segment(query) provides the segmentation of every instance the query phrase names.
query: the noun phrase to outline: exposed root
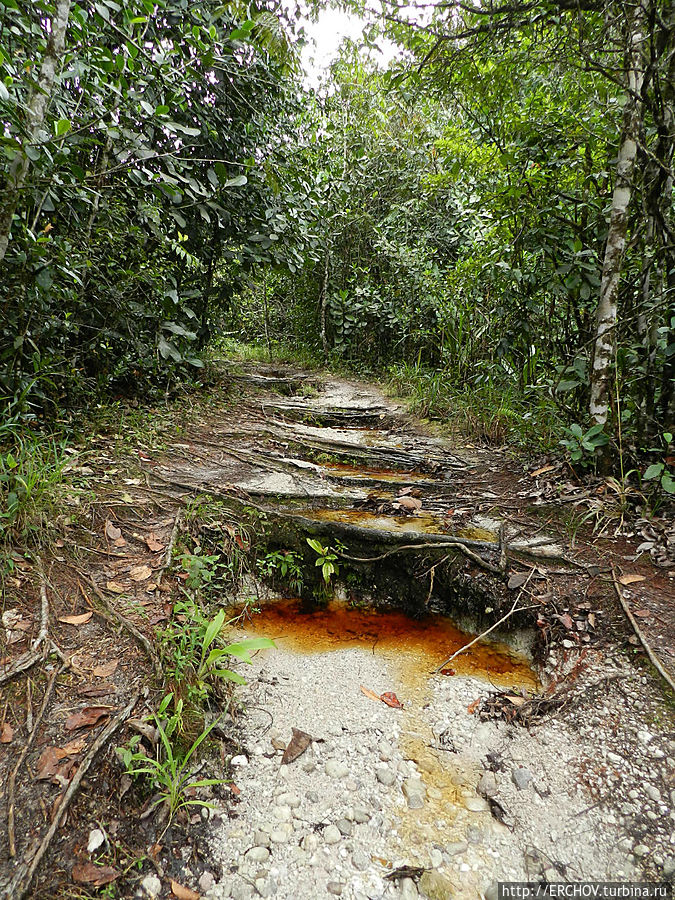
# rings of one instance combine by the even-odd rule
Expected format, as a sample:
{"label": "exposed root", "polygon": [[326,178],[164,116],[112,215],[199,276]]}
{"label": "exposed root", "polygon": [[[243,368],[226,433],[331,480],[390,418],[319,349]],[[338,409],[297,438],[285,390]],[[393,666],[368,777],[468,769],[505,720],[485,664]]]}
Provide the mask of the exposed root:
{"label": "exposed root", "polygon": [[46,580],[41,561],[38,561],[38,572],[40,580],[41,606],[41,624],[39,633],[30,650],[17,659],[13,664],[0,673],[0,684],[4,684],[16,675],[30,668],[43,657],[44,653],[43,645],[47,644],[49,625],[49,604],[47,595]]}
{"label": "exposed root", "polygon": [[671,689],[675,692],[675,682],[672,677],[665,669],[647,641],[628,605],[622,593],[614,568],[612,568],[612,579],[615,591],[620,604],[650,660],[654,667]]}
{"label": "exposed root", "polygon": [[22,900],[28,889],[35,873],[51,842],[65,816],[68,807],[97,754],[124,722],[130,716],[140,697],[138,692],[127,705],[103,730],[87,752],[64,794],[57,808],[51,825],[47,831],[34,854],[22,862],[5,891],[2,900]]}

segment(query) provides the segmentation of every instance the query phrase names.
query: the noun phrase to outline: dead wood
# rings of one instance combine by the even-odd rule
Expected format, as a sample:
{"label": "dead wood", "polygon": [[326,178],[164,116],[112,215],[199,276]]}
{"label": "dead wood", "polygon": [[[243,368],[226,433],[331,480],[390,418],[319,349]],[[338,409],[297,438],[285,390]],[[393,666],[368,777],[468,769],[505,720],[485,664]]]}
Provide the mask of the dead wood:
{"label": "dead wood", "polygon": [[175,518],[169,542],[162,565],[157,572],[156,581],[158,587],[161,583],[161,580],[164,573],[171,564],[172,556],[180,529],[182,522],[182,513],[179,513]]}
{"label": "dead wood", "polygon": [[22,900],[28,889],[35,873],[51,842],[65,816],[68,807],[97,754],[131,714],[140,697],[139,691],[127,705],[103,730],[87,752],[60,801],[51,824],[35,852],[30,858],[23,861],[15,873],[3,896],[4,900]]}
{"label": "dead wood", "polygon": [[41,624],[39,633],[30,650],[17,659],[13,664],[0,673],[0,684],[4,684],[16,675],[30,668],[43,657],[44,653],[43,645],[47,644],[49,625],[49,604],[47,594],[46,581],[41,561],[38,561],[38,573],[40,580],[41,608]]}
{"label": "dead wood", "polygon": [[656,656],[639,626],[620,588],[618,580],[614,568],[612,568],[612,579],[615,591],[620,604],[650,660],[657,671],[675,693],[675,682],[672,677],[666,670]]}

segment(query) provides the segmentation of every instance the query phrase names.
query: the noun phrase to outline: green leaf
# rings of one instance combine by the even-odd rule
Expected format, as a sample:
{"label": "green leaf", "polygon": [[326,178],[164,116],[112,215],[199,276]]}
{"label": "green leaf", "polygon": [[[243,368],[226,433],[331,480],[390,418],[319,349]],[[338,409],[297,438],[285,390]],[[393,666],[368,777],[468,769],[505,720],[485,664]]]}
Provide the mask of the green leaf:
{"label": "green leaf", "polygon": [[665,468],[663,463],[656,463],[649,466],[643,475],[643,480],[650,480],[659,477]]}
{"label": "green leaf", "polygon": [[671,494],[675,494],[675,478],[667,472],[665,472],[662,477],[661,482],[661,486],[667,493]]}
{"label": "green leaf", "polygon": [[235,187],[240,187],[246,185],[248,181],[247,177],[244,175],[239,175],[235,177],[227,180],[223,185],[224,188]]}
{"label": "green leaf", "polygon": [[248,663],[252,663],[251,653],[261,649],[268,649],[276,647],[275,643],[269,638],[259,637],[261,638],[253,638],[249,639],[229,645],[225,648],[228,654]]}
{"label": "green leaf", "polygon": [[71,128],[71,123],[69,119],[65,118],[61,118],[54,123],[54,130],[57,137],[60,137],[68,132]]}
{"label": "green leaf", "polygon": [[208,648],[219,634],[223,627],[225,619],[225,614],[224,610],[220,610],[216,616],[208,625],[206,629],[202,647],[203,649],[204,654]]}

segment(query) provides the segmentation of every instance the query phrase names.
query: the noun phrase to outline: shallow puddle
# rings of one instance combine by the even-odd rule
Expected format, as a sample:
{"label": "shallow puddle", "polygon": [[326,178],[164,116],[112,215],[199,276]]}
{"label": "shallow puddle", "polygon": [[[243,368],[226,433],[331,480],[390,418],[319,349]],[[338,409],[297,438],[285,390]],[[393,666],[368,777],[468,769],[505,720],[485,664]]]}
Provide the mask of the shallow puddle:
{"label": "shallow puddle", "polygon": [[390,516],[381,515],[364,510],[356,509],[326,509],[311,510],[311,518],[331,522],[340,522],[374,530],[379,530],[391,532],[410,532],[434,534],[446,534],[443,521],[436,517],[430,515]]}
{"label": "shallow puddle", "polygon": [[[245,630],[273,638],[281,648],[295,652],[311,654],[328,652],[349,647],[363,647],[375,654],[394,658],[406,683],[424,681],[449,656],[473,638],[459,629],[446,617],[430,616],[417,621],[398,611],[377,611],[332,603],[325,608],[309,611],[304,610],[300,602],[292,598],[267,603],[245,626]],[[537,688],[537,678],[526,659],[502,643],[478,642],[452,662],[452,669],[458,674],[481,678],[500,686]]]}
{"label": "shallow puddle", "polygon": [[386,482],[400,482],[425,481],[429,480],[426,474],[412,470],[373,468],[352,465],[344,463],[321,464],[321,468],[329,474],[349,477],[360,480],[374,480]]}

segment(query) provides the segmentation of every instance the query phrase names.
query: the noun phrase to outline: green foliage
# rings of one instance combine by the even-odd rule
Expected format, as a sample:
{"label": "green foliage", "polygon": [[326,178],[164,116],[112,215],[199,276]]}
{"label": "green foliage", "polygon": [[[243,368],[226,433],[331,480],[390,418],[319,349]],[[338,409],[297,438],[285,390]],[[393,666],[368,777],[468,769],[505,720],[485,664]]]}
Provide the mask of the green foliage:
{"label": "green foliage", "polygon": [[257,561],[256,565],[259,572],[263,577],[273,581],[279,581],[282,585],[286,586],[296,595],[301,595],[304,583],[304,576],[300,554],[290,550],[275,550],[267,553]]}
{"label": "green foliage", "polygon": [[576,423],[565,429],[567,436],[559,442],[567,448],[571,460],[584,466],[596,464],[598,450],[609,443],[609,437],[604,431],[602,425],[594,425],[584,432],[580,425]]}
{"label": "green foliage", "polygon": [[62,479],[68,459],[63,442],[26,431],[21,434],[15,429],[5,430],[8,441],[4,447],[0,447],[0,542],[15,539],[32,540],[49,525],[49,517],[63,492]]}
{"label": "green foliage", "polygon": [[[155,756],[149,756],[140,743],[140,734],[132,737],[128,746],[118,748],[118,753],[127,773],[135,778],[146,777],[158,797],[154,806],[164,803],[167,807],[169,824],[178,810],[194,805],[213,808],[208,802],[188,795],[188,789],[195,789],[227,783],[225,779],[195,778],[193,774],[196,753],[219,723],[218,719],[203,730],[184,753],[179,750],[175,740],[180,728],[183,704],[181,700],[174,701],[174,696],[171,692],[163,698],[157,711],[145,720],[156,728],[159,739],[157,743]],[[169,715],[168,710],[173,701],[173,712]]]}
{"label": "green foliage", "polygon": [[[653,463],[646,469],[642,475],[642,481],[650,481],[659,486],[663,492],[671,495],[675,495],[675,471],[667,460],[662,462]],[[673,436],[671,432],[666,432],[661,436],[667,452],[673,441]],[[658,448],[655,452],[661,452]]]}
{"label": "green foliage", "polygon": [[319,540],[307,538],[307,543],[313,551],[319,555],[315,563],[316,567],[321,567],[323,578],[326,586],[328,586],[333,575],[339,575],[339,567],[337,562],[338,556],[334,549],[330,547],[322,545]]}

